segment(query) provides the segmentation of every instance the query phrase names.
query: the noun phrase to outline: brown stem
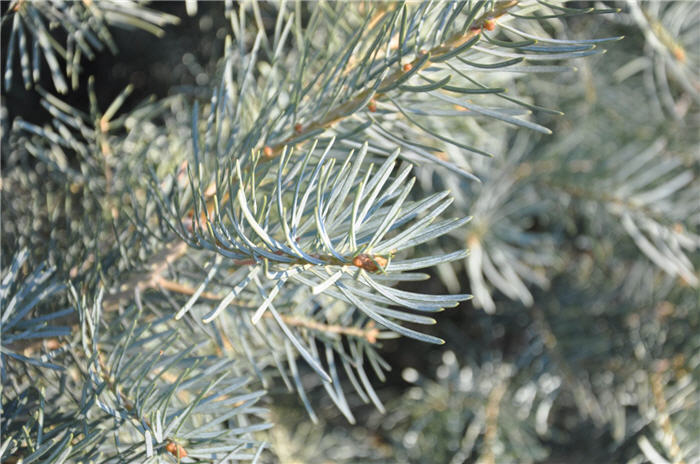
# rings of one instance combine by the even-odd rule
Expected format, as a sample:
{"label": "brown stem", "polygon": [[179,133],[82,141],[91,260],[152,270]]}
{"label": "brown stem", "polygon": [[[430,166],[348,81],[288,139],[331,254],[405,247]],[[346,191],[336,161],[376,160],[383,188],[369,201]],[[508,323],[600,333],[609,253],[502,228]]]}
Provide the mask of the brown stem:
{"label": "brown stem", "polygon": [[[297,316],[281,314],[280,317],[287,325],[303,327],[321,332],[352,336],[365,339],[372,344],[375,343],[380,332],[373,324],[369,329],[365,329],[357,327],[349,327],[338,325],[331,325],[322,323],[312,319],[302,318]],[[162,287],[175,292],[187,295],[191,295],[195,293],[195,289],[186,285],[164,279],[160,277],[157,281]],[[217,300],[221,300],[225,297],[212,293],[204,292],[200,295],[206,299]],[[262,317],[271,318],[272,316],[269,312],[265,312]],[[243,306],[248,309],[257,309],[253,306]]]}
{"label": "brown stem", "polygon": [[670,420],[670,415],[664,393],[664,380],[663,382],[662,372],[658,370],[651,373],[650,380],[654,401],[657,411],[656,421],[659,423],[666,437],[670,437],[670,442],[667,447],[670,457],[679,464],[684,464],[685,461],[678,459],[682,457],[678,441]]}
{"label": "brown stem", "polygon": [[481,457],[479,464],[495,464],[495,456],[493,451],[498,432],[498,420],[500,412],[500,405],[503,397],[507,390],[507,385],[505,381],[500,381],[491,391],[488,397],[487,404],[485,410],[485,418],[486,424],[484,434],[484,447],[486,451]]}
{"label": "brown stem", "polygon": [[[195,293],[195,289],[179,283],[164,278],[158,275],[155,280],[155,284],[160,287],[177,293],[189,295],[193,295]],[[222,298],[218,295],[210,292],[203,291],[200,295],[200,297],[205,299],[212,300],[218,300]]]}

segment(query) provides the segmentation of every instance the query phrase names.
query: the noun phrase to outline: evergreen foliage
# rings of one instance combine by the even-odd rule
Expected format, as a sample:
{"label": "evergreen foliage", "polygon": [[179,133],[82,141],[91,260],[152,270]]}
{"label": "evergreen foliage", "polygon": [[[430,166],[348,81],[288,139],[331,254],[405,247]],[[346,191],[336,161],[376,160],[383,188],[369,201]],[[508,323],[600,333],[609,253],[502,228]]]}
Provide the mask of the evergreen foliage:
{"label": "evergreen foliage", "polygon": [[[174,5],[105,0],[74,2],[14,0],[3,5],[3,108],[9,91],[39,94],[42,110],[21,117],[2,108],[2,273],[0,282],[2,411],[2,462],[559,462],[700,463],[700,274],[700,104],[700,8],[691,2],[569,2],[530,0],[435,2],[186,2],[186,14],[226,31],[200,40],[223,43],[223,55],[202,69],[217,69],[191,89],[175,88],[167,97],[135,101],[130,84],[106,105],[98,98],[101,82],[84,74],[85,61],[119,48],[111,32],[121,27],[166,37],[187,20],[167,12]],[[75,104],[74,94],[86,95],[86,105]]]}

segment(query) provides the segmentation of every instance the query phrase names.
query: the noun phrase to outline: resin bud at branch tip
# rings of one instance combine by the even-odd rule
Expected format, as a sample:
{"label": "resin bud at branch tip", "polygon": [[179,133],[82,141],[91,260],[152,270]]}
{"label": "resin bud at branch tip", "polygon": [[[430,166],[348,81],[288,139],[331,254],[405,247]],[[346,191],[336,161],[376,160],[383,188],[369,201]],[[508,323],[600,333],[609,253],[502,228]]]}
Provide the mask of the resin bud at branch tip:
{"label": "resin bud at branch tip", "polygon": [[381,268],[385,268],[388,263],[387,259],[379,255],[373,256],[364,253],[357,256],[353,259],[352,264],[357,267],[361,268],[369,272],[375,272]]}
{"label": "resin bud at branch tip", "polygon": [[274,155],[274,151],[269,145],[265,145],[263,149],[263,154],[265,158],[272,158]]}
{"label": "resin bud at branch tip", "polygon": [[187,453],[183,446],[172,441],[169,441],[165,448],[167,452],[178,458],[183,458],[187,456]]}

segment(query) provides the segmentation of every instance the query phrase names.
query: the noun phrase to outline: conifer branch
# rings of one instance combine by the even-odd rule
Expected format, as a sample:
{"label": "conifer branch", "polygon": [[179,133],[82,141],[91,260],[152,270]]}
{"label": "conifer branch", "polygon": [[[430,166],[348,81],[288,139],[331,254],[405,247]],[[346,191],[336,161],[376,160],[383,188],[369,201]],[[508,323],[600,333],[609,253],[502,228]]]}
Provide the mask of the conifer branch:
{"label": "conifer branch", "polygon": [[420,56],[405,64],[399,69],[383,79],[377,86],[377,91],[366,89],[327,113],[322,119],[310,122],[306,124],[301,123],[298,131],[281,142],[264,147],[262,160],[271,161],[281,154],[283,149],[296,139],[303,138],[316,132],[320,129],[326,129],[341,121],[349,115],[354,114],[359,108],[362,102],[379,100],[383,98],[382,90],[390,87],[408,73],[414,74],[421,69],[426,68],[432,64],[431,58],[446,55],[458,49],[462,45],[481,33],[484,27],[494,29],[496,19],[501,17],[518,4],[518,0],[497,1],[492,10],[484,13],[474,21],[470,29],[464,33],[458,32],[441,44],[427,51],[422,51],[421,54],[428,55],[428,60],[424,59]]}

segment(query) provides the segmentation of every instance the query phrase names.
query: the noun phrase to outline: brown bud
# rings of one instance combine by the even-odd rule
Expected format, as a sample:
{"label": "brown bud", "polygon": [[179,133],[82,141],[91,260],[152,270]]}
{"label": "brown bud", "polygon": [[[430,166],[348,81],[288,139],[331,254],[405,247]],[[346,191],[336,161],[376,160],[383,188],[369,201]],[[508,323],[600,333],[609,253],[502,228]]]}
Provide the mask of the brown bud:
{"label": "brown bud", "polygon": [[355,257],[352,262],[355,266],[363,269],[369,272],[373,272],[377,271],[380,267],[384,269],[389,261],[385,258],[378,255],[372,256],[363,253]]}
{"label": "brown bud", "polygon": [[682,47],[678,46],[674,46],[676,47],[672,47],[672,52],[674,56],[679,62],[684,63],[686,62],[686,55],[685,51]]}
{"label": "brown bud", "polygon": [[377,339],[380,334],[379,330],[375,325],[373,321],[369,321],[371,322],[367,324],[366,328],[365,337],[369,343],[373,344],[377,342]]}
{"label": "brown bud", "polygon": [[270,146],[266,145],[263,149],[263,153],[266,158],[272,158],[274,154],[273,150]]}
{"label": "brown bud", "polygon": [[410,71],[412,68],[412,64],[408,63],[407,63],[403,65],[403,71],[406,72]]}
{"label": "brown bud", "polygon": [[375,100],[373,99],[369,102],[368,106],[368,110],[371,112],[376,112],[377,109]]}
{"label": "brown bud", "polygon": [[296,123],[294,127],[295,132],[298,134],[302,132],[303,128],[302,124],[300,123]]}
{"label": "brown bud", "polygon": [[169,441],[164,449],[174,456],[179,458],[183,458],[187,456],[187,452],[185,451],[184,447],[172,441]]}
{"label": "brown bud", "polygon": [[492,19],[487,19],[483,24],[484,29],[489,30],[487,31],[492,31],[495,29],[496,25],[496,21]]}

